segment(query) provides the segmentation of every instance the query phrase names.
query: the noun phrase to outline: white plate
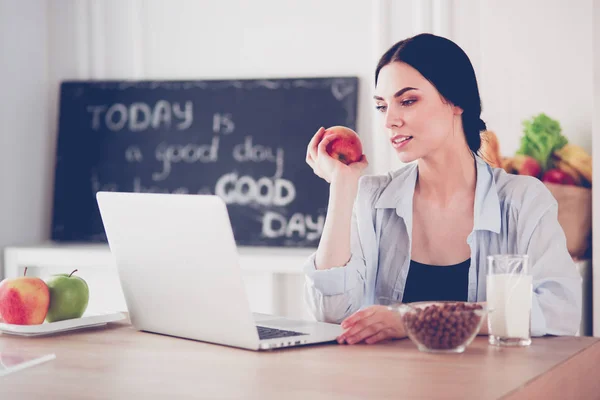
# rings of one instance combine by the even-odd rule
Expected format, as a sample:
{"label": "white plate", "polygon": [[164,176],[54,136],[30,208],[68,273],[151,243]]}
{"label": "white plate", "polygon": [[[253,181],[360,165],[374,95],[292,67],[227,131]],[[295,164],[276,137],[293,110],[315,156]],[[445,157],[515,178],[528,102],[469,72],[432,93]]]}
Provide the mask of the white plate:
{"label": "white plate", "polygon": [[37,325],[19,325],[3,323],[0,322],[0,332],[6,334],[24,336],[39,336],[63,332],[103,325],[108,323],[125,319],[125,315],[120,312],[111,312],[113,313],[86,314],[82,317],[73,319],[49,323],[45,322]]}

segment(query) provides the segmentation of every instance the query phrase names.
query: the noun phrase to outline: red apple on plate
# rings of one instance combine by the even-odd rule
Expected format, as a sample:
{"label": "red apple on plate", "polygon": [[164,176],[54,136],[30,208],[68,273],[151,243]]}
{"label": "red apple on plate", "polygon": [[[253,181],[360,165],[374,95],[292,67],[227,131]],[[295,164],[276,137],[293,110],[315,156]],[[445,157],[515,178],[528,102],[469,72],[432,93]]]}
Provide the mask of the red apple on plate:
{"label": "red apple on plate", "polygon": [[351,129],[343,126],[332,126],[334,127],[327,128],[322,138],[333,136],[334,138],[327,144],[326,149],[329,155],[347,165],[358,161],[362,158],[363,151],[361,142],[357,133]]}
{"label": "red apple on plate", "polygon": [[42,324],[46,317],[48,311],[50,300],[50,293],[47,284],[40,278],[26,276],[27,268],[25,268],[24,276],[15,278],[7,278],[0,282],[0,316],[5,323],[20,325],[33,325]]}

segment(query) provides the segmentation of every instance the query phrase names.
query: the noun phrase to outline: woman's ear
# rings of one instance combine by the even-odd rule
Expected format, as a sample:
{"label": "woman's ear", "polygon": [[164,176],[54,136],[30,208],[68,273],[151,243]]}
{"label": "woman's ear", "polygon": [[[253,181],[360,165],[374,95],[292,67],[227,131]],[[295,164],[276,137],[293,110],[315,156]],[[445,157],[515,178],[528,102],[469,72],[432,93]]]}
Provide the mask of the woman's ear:
{"label": "woman's ear", "polygon": [[453,110],[453,114],[456,115],[462,115],[464,111],[461,107],[456,106],[452,106]]}

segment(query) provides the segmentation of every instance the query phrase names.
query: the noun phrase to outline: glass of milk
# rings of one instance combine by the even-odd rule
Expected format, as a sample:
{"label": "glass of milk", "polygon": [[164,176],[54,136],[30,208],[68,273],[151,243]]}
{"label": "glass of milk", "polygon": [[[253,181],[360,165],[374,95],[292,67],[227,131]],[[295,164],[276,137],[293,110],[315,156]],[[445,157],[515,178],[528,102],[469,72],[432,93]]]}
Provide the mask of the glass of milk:
{"label": "glass of milk", "polygon": [[529,260],[527,255],[490,255],[488,259],[488,268],[486,280],[487,289],[487,305],[491,312],[488,315],[489,344],[499,346],[527,346],[531,344],[530,330],[532,301],[532,277],[529,270]]}

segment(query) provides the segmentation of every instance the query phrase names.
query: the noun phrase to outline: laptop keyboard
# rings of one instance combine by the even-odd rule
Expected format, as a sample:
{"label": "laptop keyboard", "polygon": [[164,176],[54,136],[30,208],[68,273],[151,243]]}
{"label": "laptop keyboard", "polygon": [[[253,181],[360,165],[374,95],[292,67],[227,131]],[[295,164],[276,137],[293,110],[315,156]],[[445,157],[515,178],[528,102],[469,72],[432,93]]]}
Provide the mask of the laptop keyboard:
{"label": "laptop keyboard", "polygon": [[261,340],[288,337],[306,335],[308,335],[305,333],[293,331],[276,329],[257,325],[258,334]]}

